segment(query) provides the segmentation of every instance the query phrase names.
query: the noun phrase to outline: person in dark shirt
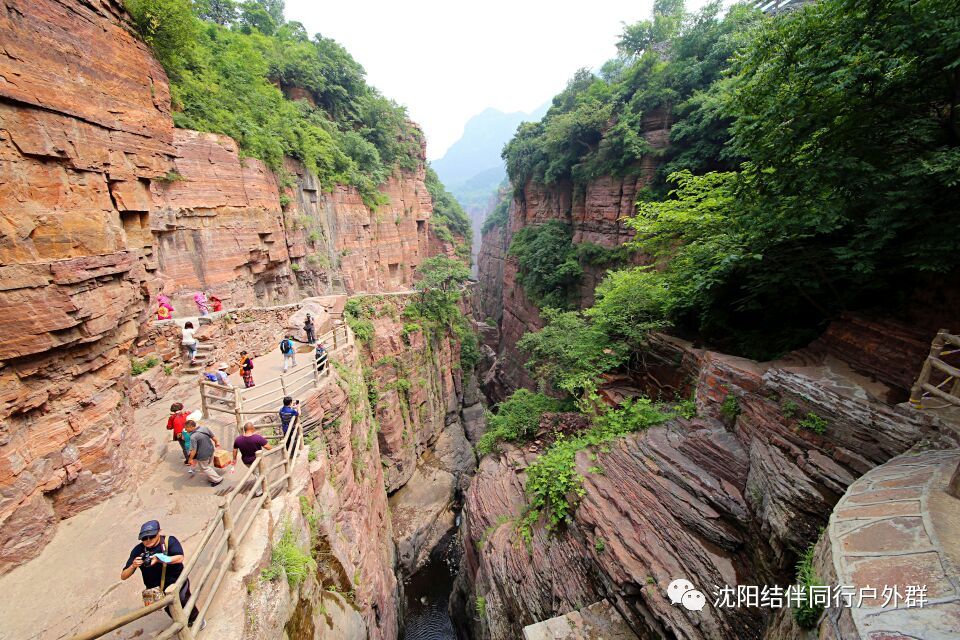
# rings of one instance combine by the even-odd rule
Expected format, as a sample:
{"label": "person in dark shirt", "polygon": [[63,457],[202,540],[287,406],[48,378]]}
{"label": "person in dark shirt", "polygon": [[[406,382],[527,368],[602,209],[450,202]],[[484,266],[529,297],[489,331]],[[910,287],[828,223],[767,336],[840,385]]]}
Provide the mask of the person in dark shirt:
{"label": "person in dark shirt", "polygon": [[306,334],[308,344],[312,344],[316,341],[315,326],[311,314],[307,313],[303,328]]}
{"label": "person in dark shirt", "polygon": [[[235,466],[238,452],[241,456],[242,461],[248,468],[255,463],[257,452],[263,449],[268,450],[272,448],[268,443],[265,437],[257,433],[255,428],[252,422],[247,422],[244,426],[244,434],[236,437],[234,442],[233,463]],[[255,496],[259,497],[262,493],[262,486],[258,485]],[[259,468],[254,472],[255,478],[259,479]]]}
{"label": "person in dark shirt", "polygon": [[[140,568],[145,589],[159,588],[162,592],[179,579],[183,571],[185,555],[181,544],[176,537],[162,534],[159,522],[152,519],[141,526],[139,536],[141,542],[132,549],[120,576],[122,580],[127,580]],[[181,605],[186,606],[191,596],[189,579],[185,579],[179,593]],[[198,609],[194,606],[189,616],[189,622],[192,627],[199,614]],[[161,561],[155,554],[162,554],[166,556],[165,561]],[[203,621],[200,626],[201,631],[207,624]],[[144,554],[149,554],[148,560],[144,562]],[[165,610],[172,617],[169,606]]]}
{"label": "person in dark shirt", "polygon": [[325,369],[327,364],[328,356],[327,352],[322,343],[317,343],[315,351],[315,361],[318,372],[322,373]]}
{"label": "person in dark shirt", "polygon": [[293,443],[292,433],[290,438],[287,438],[288,431],[292,422],[295,417],[299,417],[299,411],[294,408],[294,404],[299,405],[299,401],[294,402],[292,397],[288,396],[283,398],[283,406],[279,411],[279,416],[281,424],[281,428],[286,444],[287,451],[292,451]]}

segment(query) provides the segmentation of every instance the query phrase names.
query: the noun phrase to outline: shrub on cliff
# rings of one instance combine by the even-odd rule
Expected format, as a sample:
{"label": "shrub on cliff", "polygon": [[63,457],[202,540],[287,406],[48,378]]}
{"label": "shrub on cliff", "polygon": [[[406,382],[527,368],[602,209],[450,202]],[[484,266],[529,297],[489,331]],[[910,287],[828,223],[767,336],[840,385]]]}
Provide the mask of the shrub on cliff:
{"label": "shrub on cliff", "polygon": [[510,204],[510,198],[505,196],[501,196],[494,209],[487,216],[483,221],[481,230],[484,235],[494,228],[503,227],[507,224]]}
{"label": "shrub on cliff", "polygon": [[525,334],[517,343],[518,348],[529,355],[525,366],[541,382],[576,397],[595,389],[600,376],[622,364],[628,355],[623,344],[612,341],[610,336],[593,323],[588,321],[578,312],[562,312],[555,309],[547,308],[540,313],[546,324],[541,330]]}
{"label": "shrub on cliff", "polygon": [[517,280],[529,298],[537,305],[543,307],[568,308],[573,294],[582,276],[582,269],[578,261],[570,227],[555,219],[544,224],[522,228],[513,235],[509,249],[509,255],[516,258],[519,266]]}
{"label": "shrub on cliff", "polygon": [[529,501],[527,511],[518,526],[521,534],[526,540],[530,539],[532,527],[543,517],[548,530],[554,530],[568,520],[576,506],[576,501],[584,494],[583,479],[576,471],[576,454],[582,450],[607,443],[626,435],[666,421],[672,415],[660,411],[649,399],[639,398],[634,400],[628,400],[620,407],[606,409],[594,417],[593,426],[571,437],[558,436],[555,442],[527,468],[525,488]]}
{"label": "shrub on cliff", "polygon": [[499,442],[515,442],[529,440],[536,434],[542,417],[544,413],[560,411],[564,405],[561,401],[547,396],[541,393],[536,393],[521,388],[496,406],[497,412],[487,414],[487,430],[476,445],[481,456],[495,451]]}
{"label": "shrub on cliff", "polygon": [[469,260],[471,256],[470,247],[472,243],[472,227],[469,218],[453,195],[446,189],[433,169],[429,166],[426,170],[425,183],[433,201],[433,212],[429,223],[441,239],[445,239],[443,232],[450,237],[449,241],[453,243],[458,254],[463,260]]}
{"label": "shrub on cliff", "polygon": [[[301,23],[283,22],[282,3],[264,0],[249,0],[233,11],[223,1],[201,0],[193,8],[188,0],[124,0],[140,34],[151,46],[169,76],[174,121],[177,126],[222,134],[235,138],[243,154],[259,158],[279,172],[285,156],[296,158],[317,174],[326,189],[338,183],[357,187],[368,206],[377,206],[383,198],[378,189],[396,167],[416,169],[421,159],[422,135],[408,120],[405,110],[366,84],[363,69],[340,44],[319,35],[309,39]],[[303,88],[311,100],[289,101],[280,89]]]}

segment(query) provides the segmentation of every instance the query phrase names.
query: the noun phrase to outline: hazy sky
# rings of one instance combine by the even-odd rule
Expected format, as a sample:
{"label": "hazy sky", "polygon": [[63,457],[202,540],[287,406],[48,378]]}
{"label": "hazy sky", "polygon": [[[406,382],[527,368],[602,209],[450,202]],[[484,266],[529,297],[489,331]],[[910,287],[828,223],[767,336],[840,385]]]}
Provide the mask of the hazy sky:
{"label": "hazy sky", "polygon": [[[466,120],[489,106],[505,111],[532,111],[556,94],[579,67],[596,67],[615,55],[615,43],[624,22],[631,23],[650,16],[653,0],[582,0],[577,2],[536,0],[493,0],[465,2],[446,0],[408,0],[401,2],[382,0],[286,0],[286,19],[301,21],[311,35],[318,32],[341,43],[367,71],[368,81],[387,96],[406,106],[411,116],[427,133],[429,159],[441,158],[447,148],[461,136]],[[706,0],[687,0],[688,10],[706,4]]]}

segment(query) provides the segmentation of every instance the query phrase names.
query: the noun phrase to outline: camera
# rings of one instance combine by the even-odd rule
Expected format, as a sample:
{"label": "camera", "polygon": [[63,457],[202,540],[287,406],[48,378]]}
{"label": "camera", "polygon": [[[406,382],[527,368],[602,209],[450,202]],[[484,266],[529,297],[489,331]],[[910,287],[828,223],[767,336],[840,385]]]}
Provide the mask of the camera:
{"label": "camera", "polygon": [[143,566],[150,566],[151,561],[155,554],[148,552],[144,552],[140,555],[141,561],[142,559]]}

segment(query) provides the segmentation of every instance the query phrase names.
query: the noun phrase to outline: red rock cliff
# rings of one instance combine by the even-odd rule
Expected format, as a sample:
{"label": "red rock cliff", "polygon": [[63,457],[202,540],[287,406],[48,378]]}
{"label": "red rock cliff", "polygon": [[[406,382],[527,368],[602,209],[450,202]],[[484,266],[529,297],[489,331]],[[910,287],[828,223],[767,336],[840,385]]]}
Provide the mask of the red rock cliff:
{"label": "red rock cliff", "polygon": [[[624,225],[623,218],[634,214],[637,192],[652,180],[658,164],[657,155],[650,155],[641,161],[634,175],[623,177],[602,176],[584,185],[575,185],[569,182],[545,185],[530,181],[514,194],[506,227],[494,228],[483,235],[478,260],[478,277],[480,284],[479,320],[490,316],[500,327],[497,369],[486,389],[492,399],[499,400],[516,388],[535,386],[523,366],[524,358],[514,346],[524,333],[537,330],[543,326],[538,310],[516,282],[517,260],[507,255],[513,233],[522,228],[558,220],[572,226],[574,243],[591,243],[612,249],[629,240],[633,233]],[[657,150],[668,144],[670,121],[666,112],[657,111],[643,120],[644,136]],[[580,308],[592,305],[593,292],[605,269],[586,265],[578,300]]]}
{"label": "red rock cliff", "polygon": [[[678,381],[694,376],[698,416],[690,421],[682,419],[618,440],[605,449],[578,454],[576,466],[585,490],[572,522],[552,536],[538,524],[528,545],[521,541],[515,527],[525,507],[524,470],[536,456],[536,447],[506,448],[504,454],[484,457],[467,497],[464,512],[465,557],[457,606],[470,607],[477,597],[485,598],[486,610],[472,637],[502,639],[520,637],[523,626],[609,598],[640,636],[739,640],[762,637],[766,622],[759,609],[707,609],[695,614],[671,605],[664,592],[671,580],[683,576],[710,592],[714,585],[791,584],[795,556],[816,540],[834,505],[858,476],[921,441],[956,447],[956,437],[926,414],[881,403],[837,362],[805,360],[765,365],[665,342],[662,358],[674,362]],[[797,419],[812,411],[828,421],[823,435],[799,427]],[[735,415],[719,411],[729,394],[737,398]]]}
{"label": "red rock cliff", "polygon": [[149,247],[150,182],[168,173],[174,153],[166,76],[145,45],[129,33],[118,2],[88,2],[3,0],[0,21],[3,55],[0,60],[0,184],[2,289],[0,303],[6,314],[0,332],[0,571],[37,554],[58,520],[89,506],[116,489],[125,477],[124,449],[130,449],[130,410],[124,399],[130,369],[125,352],[137,334],[144,287],[150,280],[151,257]]}
{"label": "red rock cliff", "polygon": [[290,162],[295,184],[287,189],[260,161],[239,158],[235,142],[222,136],[173,129],[167,77],[144,43],[134,36],[120,0],[0,0],[0,275],[0,303],[8,316],[0,326],[0,572],[39,553],[57,522],[113,493],[127,475],[125,456],[131,451],[127,394],[130,370],[128,351],[152,310],[152,296],[162,289],[175,299],[178,315],[193,314],[192,295],[200,287],[237,307],[288,302],[303,296],[334,291],[401,290],[411,287],[414,267],[438,245],[430,230],[431,199],[423,182],[425,169],[397,173],[382,187],[389,201],[375,212],[364,206],[354,188],[323,184]]}

